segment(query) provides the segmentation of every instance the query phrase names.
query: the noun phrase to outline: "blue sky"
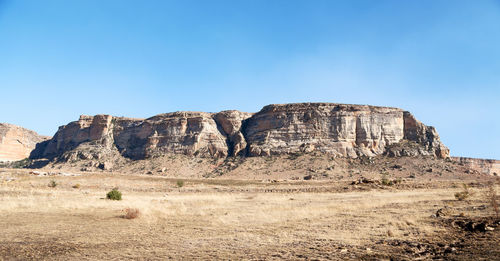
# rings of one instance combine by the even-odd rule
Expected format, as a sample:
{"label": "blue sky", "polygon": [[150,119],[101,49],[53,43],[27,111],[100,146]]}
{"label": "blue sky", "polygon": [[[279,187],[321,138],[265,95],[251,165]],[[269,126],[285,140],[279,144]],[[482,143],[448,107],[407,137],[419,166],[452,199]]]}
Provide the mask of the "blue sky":
{"label": "blue sky", "polygon": [[486,0],[467,1],[451,0],[396,1],[246,0],[217,1],[208,0],[190,1],[58,0],[0,0],[0,121],[20,125],[46,135],[53,135],[59,126],[78,119],[79,114],[110,114],[118,116],[149,117],[159,113],[186,110],[214,112],[227,109],[255,112],[266,104],[314,101],[380,105],[399,107],[410,111],[425,124],[435,126],[453,155],[500,159],[500,1]]}

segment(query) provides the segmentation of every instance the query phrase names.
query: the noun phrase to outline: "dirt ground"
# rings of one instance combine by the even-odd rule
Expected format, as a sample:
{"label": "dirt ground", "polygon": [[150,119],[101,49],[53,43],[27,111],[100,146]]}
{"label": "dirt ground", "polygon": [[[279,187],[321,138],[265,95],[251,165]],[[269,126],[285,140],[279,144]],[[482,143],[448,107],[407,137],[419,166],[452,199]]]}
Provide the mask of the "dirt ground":
{"label": "dirt ground", "polygon": [[[24,169],[0,169],[0,260],[111,260],[220,259],[275,260],[280,259],[303,260],[472,260],[500,260],[500,220],[494,217],[495,213],[484,195],[487,189],[486,183],[495,179],[479,175],[444,179],[437,174],[434,180],[427,177],[406,178],[387,186],[378,179],[368,179],[362,182],[347,179],[299,180],[253,180],[218,178],[184,178],[182,188],[178,184],[179,179],[156,175],[109,173],[79,173],[74,176],[37,176]],[[124,194],[121,201],[108,200],[105,193],[116,187]],[[468,184],[471,197],[462,201],[455,199],[454,194],[463,191],[463,184]],[[132,219],[124,218],[126,208],[139,209],[139,217]],[[48,187],[53,180],[56,187]]]}

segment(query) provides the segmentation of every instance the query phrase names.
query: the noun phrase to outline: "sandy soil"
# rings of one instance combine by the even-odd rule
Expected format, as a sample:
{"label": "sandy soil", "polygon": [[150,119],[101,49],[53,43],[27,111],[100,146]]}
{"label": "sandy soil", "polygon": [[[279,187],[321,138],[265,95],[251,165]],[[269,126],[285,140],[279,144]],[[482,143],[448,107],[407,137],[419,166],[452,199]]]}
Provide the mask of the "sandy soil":
{"label": "sandy soil", "polygon": [[[431,179],[425,178],[405,179],[399,184],[388,186],[377,183],[351,185],[350,180],[242,180],[222,178],[214,179],[183,179],[185,186],[178,188],[176,179],[161,176],[112,173],[84,173],[80,176],[60,176],[40,177],[29,174],[29,170],[0,169],[0,232],[0,260],[102,260],[232,259],[271,260],[275,259],[350,260],[441,260],[500,260],[500,224],[484,195],[489,177],[477,176],[466,179]],[[462,183],[468,184],[473,195],[465,201],[456,201],[454,194],[463,190]],[[117,186],[123,194],[123,201],[105,200],[106,192]],[[137,208],[140,212],[139,218],[124,219],[125,208]],[[52,188],[47,185],[54,179],[58,186]]]}

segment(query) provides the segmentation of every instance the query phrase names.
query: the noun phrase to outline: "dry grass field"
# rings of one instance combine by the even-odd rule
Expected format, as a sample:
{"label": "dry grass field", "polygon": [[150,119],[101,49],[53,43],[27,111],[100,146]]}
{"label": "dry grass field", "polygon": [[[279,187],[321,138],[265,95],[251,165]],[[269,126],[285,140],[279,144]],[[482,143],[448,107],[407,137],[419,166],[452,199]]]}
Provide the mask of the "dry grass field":
{"label": "dry grass field", "polygon": [[[306,260],[429,260],[500,260],[500,225],[485,195],[487,189],[485,180],[433,180],[423,179],[405,180],[397,185],[362,184],[352,185],[348,180],[285,180],[275,181],[215,179],[175,179],[158,176],[109,173],[84,173],[79,176],[56,176],[42,177],[31,175],[28,170],[0,169],[0,260],[153,260],[178,259],[272,260],[277,259]],[[463,190],[462,183],[469,183],[470,198],[460,201],[454,198],[454,194]],[[106,193],[116,187],[123,193],[123,200],[115,201],[106,199]],[[54,180],[55,187],[48,186]]]}

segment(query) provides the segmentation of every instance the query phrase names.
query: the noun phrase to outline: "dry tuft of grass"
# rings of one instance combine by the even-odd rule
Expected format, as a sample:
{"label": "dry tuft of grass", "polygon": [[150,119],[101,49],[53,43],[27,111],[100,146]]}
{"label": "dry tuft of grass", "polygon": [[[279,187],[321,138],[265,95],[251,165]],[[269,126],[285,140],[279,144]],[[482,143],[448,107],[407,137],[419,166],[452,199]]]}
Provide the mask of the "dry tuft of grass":
{"label": "dry tuft of grass", "polygon": [[123,211],[125,212],[125,216],[124,214],[123,218],[128,219],[134,219],[139,217],[140,215],[141,214],[139,209],[135,208],[125,208]]}
{"label": "dry tuft of grass", "polygon": [[53,188],[55,188],[58,184],[55,180],[51,180],[48,185],[48,187]]}
{"label": "dry tuft of grass", "polygon": [[463,184],[463,191],[459,192],[456,192],[454,195],[457,200],[462,201],[467,199],[471,196],[471,192],[470,192],[468,187],[467,184]]}
{"label": "dry tuft of grass", "polygon": [[497,195],[494,187],[494,183],[492,182],[491,181],[488,185],[488,188],[485,195],[488,202],[489,202],[495,213],[497,218],[499,217],[499,211],[500,213],[499,206],[497,199]]}

